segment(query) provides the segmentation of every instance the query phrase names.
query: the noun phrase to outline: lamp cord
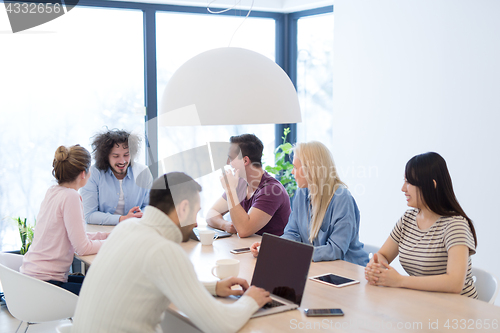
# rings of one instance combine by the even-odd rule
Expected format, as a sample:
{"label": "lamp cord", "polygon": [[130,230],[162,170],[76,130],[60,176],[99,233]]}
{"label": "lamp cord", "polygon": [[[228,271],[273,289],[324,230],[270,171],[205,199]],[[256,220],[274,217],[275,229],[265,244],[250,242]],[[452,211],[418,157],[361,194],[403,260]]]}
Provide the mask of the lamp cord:
{"label": "lamp cord", "polygon": [[[236,7],[237,5],[241,3],[241,0],[237,1],[232,7],[219,11],[213,11],[210,9],[210,5],[218,0],[211,0],[207,5],[207,11],[212,14],[218,14],[226,12]],[[252,3],[253,5],[253,2]]]}
{"label": "lamp cord", "polygon": [[[219,11],[213,11],[210,9],[210,5],[216,1],[218,0],[213,0],[208,3],[207,7],[207,11],[212,14],[218,14],[223,13],[235,8],[237,5],[241,3],[241,0],[237,1],[232,7]],[[254,0],[252,0],[250,8],[247,14],[243,20],[238,26],[231,37],[230,41],[229,42],[228,46],[229,48],[235,35],[238,30],[249,16],[253,8],[254,2]]]}

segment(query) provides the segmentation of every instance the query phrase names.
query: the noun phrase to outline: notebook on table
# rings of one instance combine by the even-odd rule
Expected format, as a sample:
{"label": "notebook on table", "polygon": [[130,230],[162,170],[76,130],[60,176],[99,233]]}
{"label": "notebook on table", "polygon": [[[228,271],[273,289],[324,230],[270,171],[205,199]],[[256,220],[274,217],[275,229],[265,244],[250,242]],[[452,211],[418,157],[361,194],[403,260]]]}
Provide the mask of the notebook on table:
{"label": "notebook on table", "polygon": [[295,309],[300,307],[306,283],[314,249],[313,246],[285,239],[266,233],[263,236],[251,284],[271,292],[272,304],[268,304],[253,314],[252,318],[281,312]]}

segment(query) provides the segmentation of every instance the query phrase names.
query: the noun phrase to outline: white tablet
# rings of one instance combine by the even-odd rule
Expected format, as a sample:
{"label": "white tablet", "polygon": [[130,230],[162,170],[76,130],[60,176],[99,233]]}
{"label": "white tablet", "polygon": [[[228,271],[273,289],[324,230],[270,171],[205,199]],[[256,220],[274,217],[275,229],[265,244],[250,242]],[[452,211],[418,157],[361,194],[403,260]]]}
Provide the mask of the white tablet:
{"label": "white tablet", "polygon": [[359,281],[348,278],[330,273],[326,274],[312,277],[309,278],[315,281],[336,287],[342,287],[359,283]]}

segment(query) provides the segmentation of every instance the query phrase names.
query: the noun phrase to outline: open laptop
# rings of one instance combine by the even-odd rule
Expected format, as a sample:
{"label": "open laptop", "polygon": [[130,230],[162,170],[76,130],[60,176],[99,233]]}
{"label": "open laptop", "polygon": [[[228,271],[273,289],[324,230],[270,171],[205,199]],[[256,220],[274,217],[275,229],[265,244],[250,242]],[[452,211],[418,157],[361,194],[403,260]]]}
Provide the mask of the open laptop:
{"label": "open laptop", "polygon": [[295,309],[300,306],[308,276],[309,269],[311,262],[314,248],[310,245],[285,239],[266,233],[263,236],[251,284],[271,292],[272,304],[268,304],[253,314],[252,318],[281,312]]}
{"label": "open laptop", "polygon": [[[223,238],[232,236],[232,234],[225,231],[213,228],[207,225],[206,228],[207,229],[214,230],[217,237],[218,238]],[[199,234],[198,230],[200,230],[196,227],[195,227],[190,234],[190,238],[194,240],[199,241]]]}

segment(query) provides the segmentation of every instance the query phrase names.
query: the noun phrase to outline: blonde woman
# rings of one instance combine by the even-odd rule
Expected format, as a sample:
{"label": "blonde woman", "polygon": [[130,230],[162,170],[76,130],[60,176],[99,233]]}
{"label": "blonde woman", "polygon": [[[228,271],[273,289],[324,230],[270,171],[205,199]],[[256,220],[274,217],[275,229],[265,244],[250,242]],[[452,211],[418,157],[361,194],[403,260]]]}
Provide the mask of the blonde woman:
{"label": "blonde woman", "polygon": [[[281,237],[313,245],[315,248],[312,261],[327,261],[340,259],[364,266],[368,263],[368,255],[363,249],[363,245],[359,240],[359,226],[360,216],[358,208],[354,199],[344,183],[338,177],[333,159],[329,151],[324,144],[315,141],[307,143],[298,143],[294,149],[294,157],[293,162],[294,168],[292,172],[297,182],[298,188],[295,194],[290,217],[284,233]],[[251,247],[252,253],[257,256],[259,243],[254,243]]]}
{"label": "blonde woman", "polygon": [[81,255],[89,255],[97,253],[109,233],[98,232],[94,233],[86,233],[83,212],[82,199],[78,190],[86,184],[90,176],[91,155],[85,148],[78,145],[69,147],[61,146],[56,150],[53,162],[53,175],[56,179],[58,184],[49,188],[41,205],[37,220],[33,243],[24,257],[20,272],[30,276],[51,283],[78,295],[83,282],[83,277],[77,276],[69,276],[69,271],[75,252]]}

